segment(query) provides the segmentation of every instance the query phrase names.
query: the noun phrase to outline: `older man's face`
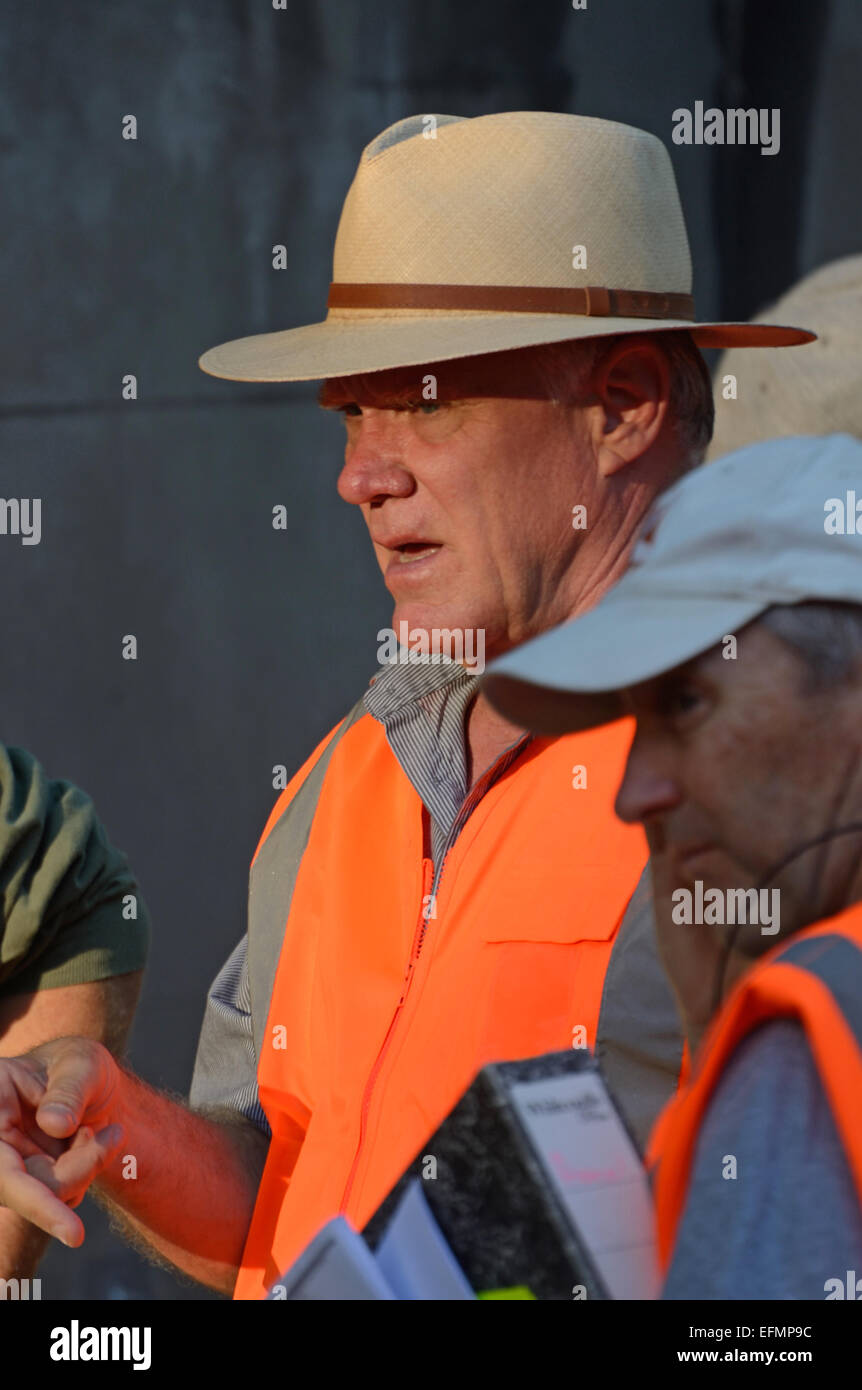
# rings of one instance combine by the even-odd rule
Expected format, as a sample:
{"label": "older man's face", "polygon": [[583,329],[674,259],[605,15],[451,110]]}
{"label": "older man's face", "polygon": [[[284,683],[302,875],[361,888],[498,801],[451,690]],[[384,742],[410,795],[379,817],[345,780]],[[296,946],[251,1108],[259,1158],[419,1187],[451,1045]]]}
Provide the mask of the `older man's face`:
{"label": "older man's face", "polygon": [[[696,990],[708,961],[728,937],[724,927],[670,924],[669,898],[677,888],[694,893],[698,879],[705,889],[754,888],[792,851],[834,827],[862,818],[862,693],[858,686],[837,686],[817,693],[807,690],[803,662],[768,629],[755,623],[739,636],[736,659],[724,659],[722,645],[701,658],[626,693],[626,703],[638,721],[616,809],[624,821],[643,821],[650,847],[658,921],[672,974]],[[765,951],[796,929],[838,909],[858,858],[859,839],[840,839],[801,854],[768,885],[780,890],[780,935],[764,934],[756,927],[739,931],[736,944],[748,955]]]}
{"label": "older man's face", "polygon": [[[569,571],[585,532],[573,527],[573,506],[586,505],[590,519],[601,505],[601,480],[597,477],[582,409],[551,403],[541,380],[532,376],[522,354],[504,354],[328,381],[321,392],[321,405],[343,410],[347,435],[344,466],[337,487],[342,498],[361,507],[387,587],[395,602],[393,626],[406,621],[412,629],[483,629],[488,658],[568,617],[578,596]],[[434,373],[437,400],[423,399],[423,380]]]}

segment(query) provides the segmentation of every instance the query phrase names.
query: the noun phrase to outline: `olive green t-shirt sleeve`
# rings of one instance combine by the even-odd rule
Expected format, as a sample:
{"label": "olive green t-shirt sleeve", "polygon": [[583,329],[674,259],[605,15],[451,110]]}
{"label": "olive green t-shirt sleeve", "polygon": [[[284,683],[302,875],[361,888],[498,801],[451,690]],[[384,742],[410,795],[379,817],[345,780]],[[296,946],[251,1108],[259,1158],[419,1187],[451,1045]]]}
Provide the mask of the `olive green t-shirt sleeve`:
{"label": "olive green t-shirt sleeve", "polygon": [[143,968],[149,941],[149,917],[125,855],[111,845],[87,794],[68,782],[48,779],[37,760],[23,749],[0,746],[0,996],[32,992],[38,989],[99,980]]}

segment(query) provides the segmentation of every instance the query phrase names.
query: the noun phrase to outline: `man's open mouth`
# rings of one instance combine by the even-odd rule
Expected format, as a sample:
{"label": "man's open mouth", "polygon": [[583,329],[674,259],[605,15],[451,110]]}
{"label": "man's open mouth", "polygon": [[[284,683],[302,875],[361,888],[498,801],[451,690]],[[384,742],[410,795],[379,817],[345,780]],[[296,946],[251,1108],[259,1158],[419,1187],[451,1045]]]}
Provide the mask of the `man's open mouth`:
{"label": "man's open mouth", "polygon": [[417,542],[406,542],[395,547],[400,558],[399,563],[408,563],[428,556],[440,549],[440,543],[419,541]]}

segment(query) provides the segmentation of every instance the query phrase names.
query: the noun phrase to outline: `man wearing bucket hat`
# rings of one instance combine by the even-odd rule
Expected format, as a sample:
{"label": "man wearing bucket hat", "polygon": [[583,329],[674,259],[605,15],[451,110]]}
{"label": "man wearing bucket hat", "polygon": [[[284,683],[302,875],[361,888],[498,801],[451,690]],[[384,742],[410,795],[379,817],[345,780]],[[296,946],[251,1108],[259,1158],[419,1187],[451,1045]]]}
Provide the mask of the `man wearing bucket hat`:
{"label": "man wearing bucket hat", "polygon": [[[626,754],[627,726],[556,740],[532,740],[489,708],[457,654],[441,662],[393,661],[302,768],[274,808],[251,869],[249,929],[211,989],[190,1098],[198,1113],[185,1113],[92,1050],[66,1040],[21,1063],[42,1090],[38,1122],[54,1136],[122,1124],[142,1177],[124,1184],[117,1164],[82,1150],[77,1194],[103,1166],[100,1187],[161,1253],[200,1279],[222,1288],[258,1298],[329,1217],[341,1212],[361,1227],[484,1062],[573,1046],[593,1046],[608,1065],[631,1122],[642,1134],[676,1083],[683,1043],[652,943],[641,833],[612,816],[612,788]],[[342,211],[325,322],[214,347],[200,362],[209,373],[242,381],[325,380],[320,403],[344,411],[348,439],[338,492],[361,510],[396,609],[392,631],[461,638],[481,636],[483,652],[496,656],[592,604],[622,569],[651,498],[702,458],[712,420],[710,385],[697,346],[801,344],[812,335],[793,328],[700,322],[695,318],[686,232],[667,152],[655,137],[615,123],[551,113],[515,112],[477,118],[412,117],[389,128],[366,148]],[[25,1200],[78,1244],[81,1223],[32,1186]],[[0,1201],[20,1190],[20,1158],[13,1152]],[[48,1108],[68,1074],[63,1120]],[[571,815],[578,815],[573,874]]]}
{"label": "man wearing bucket hat", "polygon": [[847,1271],[862,1270],[862,864],[862,461],[862,444],[844,434],[761,442],[696,471],[665,493],[652,513],[626,574],[591,612],[503,657],[485,676],[485,693],[506,716],[543,732],[590,728],[629,712],[638,721],[616,805],[623,820],[643,823],[650,844],[659,944],[695,1056],[691,1079],[659,1119],[651,1141],[660,1252],[667,1298],[858,1298]]}

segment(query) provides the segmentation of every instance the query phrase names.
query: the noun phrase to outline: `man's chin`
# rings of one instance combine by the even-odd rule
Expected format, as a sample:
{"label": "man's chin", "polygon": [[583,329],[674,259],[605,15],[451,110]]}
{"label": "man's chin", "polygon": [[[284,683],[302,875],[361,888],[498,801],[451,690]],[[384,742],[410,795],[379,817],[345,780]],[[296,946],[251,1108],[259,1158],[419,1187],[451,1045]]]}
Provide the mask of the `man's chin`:
{"label": "man's chin", "polygon": [[[396,602],[392,616],[392,629],[399,635],[402,631],[420,633],[426,633],[451,631],[475,634],[481,633],[487,645],[490,635],[488,628],[473,614],[464,611],[455,604],[443,604],[408,602]],[[490,661],[490,649],[487,656]]]}

